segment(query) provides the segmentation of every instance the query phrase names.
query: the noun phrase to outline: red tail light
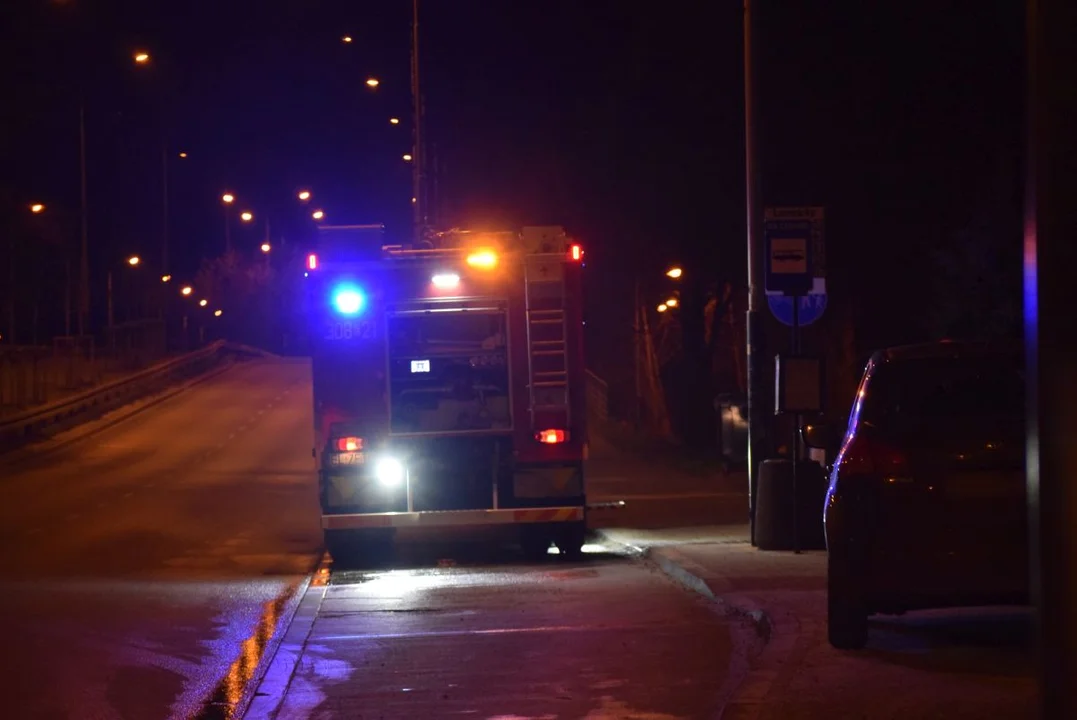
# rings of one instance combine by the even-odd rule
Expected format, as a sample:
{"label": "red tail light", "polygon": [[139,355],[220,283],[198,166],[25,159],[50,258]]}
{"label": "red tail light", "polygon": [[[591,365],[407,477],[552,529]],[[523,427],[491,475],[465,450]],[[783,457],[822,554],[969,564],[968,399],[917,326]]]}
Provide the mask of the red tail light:
{"label": "red tail light", "polygon": [[893,447],[858,434],[845,449],[839,467],[840,472],[844,474],[873,474],[890,476],[903,471],[907,468],[907,459],[903,453]]}
{"label": "red tail light", "polygon": [[567,435],[564,430],[556,429],[549,429],[536,433],[536,439],[543,444],[557,444],[565,442]]}
{"label": "red tail light", "polygon": [[573,244],[570,249],[569,258],[573,261],[578,262],[582,260],[584,252],[581,246],[577,244]]}
{"label": "red tail light", "polygon": [[307,264],[308,270],[316,270],[318,266],[318,259],[316,254],[309,254],[307,260]]}
{"label": "red tail light", "polygon": [[363,450],[363,438],[352,436],[346,437],[336,438],[334,442],[334,447],[337,452],[354,452]]}

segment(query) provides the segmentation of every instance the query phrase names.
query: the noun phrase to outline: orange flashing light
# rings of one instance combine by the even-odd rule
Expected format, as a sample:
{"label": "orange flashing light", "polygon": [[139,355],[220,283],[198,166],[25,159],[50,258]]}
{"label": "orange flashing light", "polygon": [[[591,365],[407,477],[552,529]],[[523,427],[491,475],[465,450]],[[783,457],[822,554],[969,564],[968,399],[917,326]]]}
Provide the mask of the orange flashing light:
{"label": "orange flashing light", "polygon": [[581,246],[577,244],[573,244],[570,249],[569,256],[572,261],[579,262],[582,260],[584,254],[583,250]]}
{"label": "orange flashing light", "polygon": [[318,259],[316,254],[309,254],[307,260],[307,266],[309,270],[316,270],[318,266]]}
{"label": "orange flashing light", "polygon": [[335,441],[335,450],[342,452],[354,452],[363,450],[363,438],[351,436],[353,437],[347,437],[337,438]]}
{"label": "orange flashing light", "polygon": [[547,429],[536,434],[536,439],[543,444],[559,444],[565,442],[567,436],[565,430],[555,429]]}
{"label": "orange flashing light", "polygon": [[467,257],[466,261],[469,266],[477,269],[486,270],[490,270],[496,267],[498,262],[498,257],[495,251],[488,249],[483,249],[470,253]]}

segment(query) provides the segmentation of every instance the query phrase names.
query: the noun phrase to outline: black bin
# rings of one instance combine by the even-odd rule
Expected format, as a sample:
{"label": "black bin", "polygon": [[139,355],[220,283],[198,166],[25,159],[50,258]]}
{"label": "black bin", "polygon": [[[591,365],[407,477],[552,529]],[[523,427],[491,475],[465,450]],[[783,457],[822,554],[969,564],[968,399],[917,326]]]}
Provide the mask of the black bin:
{"label": "black bin", "polygon": [[[795,507],[793,487],[793,461],[784,459],[773,459],[762,462],[758,485],[755,518],[755,539],[757,547],[762,550],[809,550],[826,549],[822,518],[827,486],[825,470],[819,463],[803,460],[797,463]],[[794,525],[799,536],[799,543],[794,543]]]}

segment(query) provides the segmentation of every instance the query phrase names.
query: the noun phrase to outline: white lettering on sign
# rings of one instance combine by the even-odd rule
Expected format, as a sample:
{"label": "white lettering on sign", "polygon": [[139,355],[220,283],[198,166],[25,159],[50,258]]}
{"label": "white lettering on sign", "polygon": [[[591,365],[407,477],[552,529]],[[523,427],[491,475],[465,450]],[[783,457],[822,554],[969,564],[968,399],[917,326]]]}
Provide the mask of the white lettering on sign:
{"label": "white lettering on sign", "polygon": [[430,360],[411,360],[411,373],[428,373],[431,371],[430,366]]}
{"label": "white lettering on sign", "polygon": [[807,240],[803,238],[772,238],[770,242],[770,269],[773,274],[791,274],[804,275],[808,273],[807,250]]}

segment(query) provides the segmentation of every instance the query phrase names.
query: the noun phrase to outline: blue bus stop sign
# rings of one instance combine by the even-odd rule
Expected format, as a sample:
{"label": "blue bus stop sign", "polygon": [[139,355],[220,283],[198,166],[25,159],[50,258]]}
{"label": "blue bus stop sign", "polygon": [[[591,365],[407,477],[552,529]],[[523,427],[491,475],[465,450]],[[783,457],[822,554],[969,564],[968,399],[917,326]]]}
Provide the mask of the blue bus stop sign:
{"label": "blue bus stop sign", "polygon": [[[823,293],[816,293],[798,297],[799,307],[799,326],[807,326],[817,321],[823,314],[827,306],[827,295]],[[767,301],[772,313],[778,321],[787,326],[793,326],[793,297],[784,295],[768,294]]]}

